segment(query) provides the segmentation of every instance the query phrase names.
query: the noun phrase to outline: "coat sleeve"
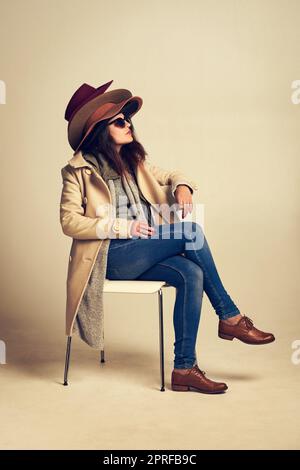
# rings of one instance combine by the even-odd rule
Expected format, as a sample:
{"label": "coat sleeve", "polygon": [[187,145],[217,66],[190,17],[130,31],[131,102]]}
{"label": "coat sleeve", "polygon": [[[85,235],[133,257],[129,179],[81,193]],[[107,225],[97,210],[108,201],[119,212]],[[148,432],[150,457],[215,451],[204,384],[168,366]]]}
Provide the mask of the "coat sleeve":
{"label": "coat sleeve", "polygon": [[194,191],[198,190],[198,186],[195,181],[191,180],[184,174],[180,170],[168,171],[162,168],[151,163],[147,160],[145,160],[144,164],[153,175],[156,179],[161,185],[171,185],[171,191],[174,197],[174,195],[177,187],[180,183],[186,185],[190,188],[192,195]]}
{"label": "coat sleeve", "polygon": [[60,222],[64,234],[75,239],[95,239],[118,238],[132,238],[130,232],[131,226],[134,221],[121,218],[109,217],[109,210],[101,211],[104,213],[99,217],[89,217],[84,215],[84,209],[82,205],[82,196],[79,183],[73,171],[63,167],[61,171],[63,188],[62,186],[60,205]]}

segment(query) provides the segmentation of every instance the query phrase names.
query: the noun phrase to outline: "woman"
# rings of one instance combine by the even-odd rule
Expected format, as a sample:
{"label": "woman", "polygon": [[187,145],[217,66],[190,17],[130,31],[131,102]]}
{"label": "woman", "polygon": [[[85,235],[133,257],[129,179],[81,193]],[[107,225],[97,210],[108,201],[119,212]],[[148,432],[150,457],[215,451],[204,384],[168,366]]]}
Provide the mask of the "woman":
{"label": "woman", "polygon": [[[228,388],[226,384],[208,379],[198,366],[196,356],[196,341],[204,290],[219,318],[219,337],[228,340],[236,338],[248,344],[266,344],[275,340],[273,334],[261,331],[254,327],[252,320],[242,314],[225,289],[217,271],[214,260],[201,226],[197,223],[184,220],[193,207],[192,195],[198,186],[179,171],[167,172],[147,161],[145,149],[137,140],[131,117],[142,107],[142,99],[123,89],[106,92],[112,81],[96,89],[84,83],[73,95],[67,107],[65,117],[69,121],[68,136],[70,144],[75,151],[74,156],[62,170],[63,184],[60,218],[64,233],[73,238],[68,275],[67,333],[70,337],[75,326],[82,339],[93,347],[98,342],[92,334],[97,323],[94,316],[100,305],[103,311],[102,298],[94,300],[103,288],[103,279],[124,279],[163,280],[176,288],[176,299],[174,308],[175,356],[172,374],[172,389],[177,391],[196,390],[205,393],[222,393]],[[182,212],[182,222],[170,209],[170,199],[164,189],[169,185],[174,202]]]}

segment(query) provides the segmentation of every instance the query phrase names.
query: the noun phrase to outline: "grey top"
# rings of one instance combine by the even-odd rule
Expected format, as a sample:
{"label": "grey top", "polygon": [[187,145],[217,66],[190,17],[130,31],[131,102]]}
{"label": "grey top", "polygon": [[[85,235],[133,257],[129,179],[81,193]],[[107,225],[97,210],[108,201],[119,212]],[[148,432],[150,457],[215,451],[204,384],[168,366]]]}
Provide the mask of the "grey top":
{"label": "grey top", "polygon": [[84,157],[89,163],[91,163],[103,178],[108,185],[111,191],[114,191],[114,198],[116,202],[116,217],[126,218],[131,220],[134,219],[146,221],[152,227],[153,221],[151,210],[151,205],[144,197],[138,185],[135,172],[131,169],[130,174],[131,177],[128,181],[127,177],[123,178],[113,169],[108,160],[103,154],[98,154],[98,156],[91,154],[85,154]]}

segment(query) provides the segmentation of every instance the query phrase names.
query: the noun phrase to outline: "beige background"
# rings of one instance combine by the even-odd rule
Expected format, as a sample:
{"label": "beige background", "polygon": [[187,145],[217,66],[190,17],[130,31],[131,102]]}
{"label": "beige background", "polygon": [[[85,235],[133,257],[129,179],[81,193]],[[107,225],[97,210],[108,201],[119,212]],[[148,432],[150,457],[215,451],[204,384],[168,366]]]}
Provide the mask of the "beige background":
{"label": "beige background", "polygon": [[[2,194],[1,253],[1,338],[7,345],[7,364],[0,366],[1,419],[0,448],[194,449],[211,448],[300,448],[300,366],[292,363],[292,342],[300,337],[299,310],[299,106],[292,101],[292,83],[300,77],[300,2],[295,0],[144,1],[14,0],[1,0],[0,57],[0,79],[6,83],[6,104],[0,106]],[[144,99],[144,104],[134,121],[138,136],[153,162],[167,169],[178,168],[197,181],[200,189],[193,201],[205,206],[205,232],[225,287],[242,311],[253,319],[259,328],[275,333],[276,343],[259,347],[220,340],[217,336],[217,317],[205,294],[197,345],[198,361],[209,377],[227,382],[230,390],[223,396],[208,396],[198,393],[175,393],[170,390],[174,336],[172,318],[176,290],[168,289],[165,295],[166,392],[159,392],[158,323],[156,297],[106,296],[106,364],[99,367],[96,352],[75,337],[73,345],[69,387],[62,386],[65,347],[64,322],[66,268],[71,240],[63,235],[59,222],[60,170],[73,155],[66,138],[65,106],[75,89],[85,82],[96,87],[112,79],[111,88],[127,88]]]}

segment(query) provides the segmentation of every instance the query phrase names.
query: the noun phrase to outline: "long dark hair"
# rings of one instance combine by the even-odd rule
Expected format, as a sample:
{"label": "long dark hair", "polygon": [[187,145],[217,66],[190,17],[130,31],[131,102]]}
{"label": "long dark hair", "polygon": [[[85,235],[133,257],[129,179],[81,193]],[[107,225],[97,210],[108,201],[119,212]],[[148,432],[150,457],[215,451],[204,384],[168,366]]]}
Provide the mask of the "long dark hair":
{"label": "long dark hair", "polygon": [[79,150],[83,153],[92,153],[97,159],[97,154],[100,152],[108,159],[111,165],[119,175],[123,175],[125,171],[135,170],[139,162],[143,162],[148,154],[141,143],[137,140],[133,124],[131,123],[131,128],[133,140],[130,143],[122,145],[120,150],[120,154],[116,151],[113,138],[111,136],[107,124],[111,118],[98,122],[91,132],[81,145]]}

